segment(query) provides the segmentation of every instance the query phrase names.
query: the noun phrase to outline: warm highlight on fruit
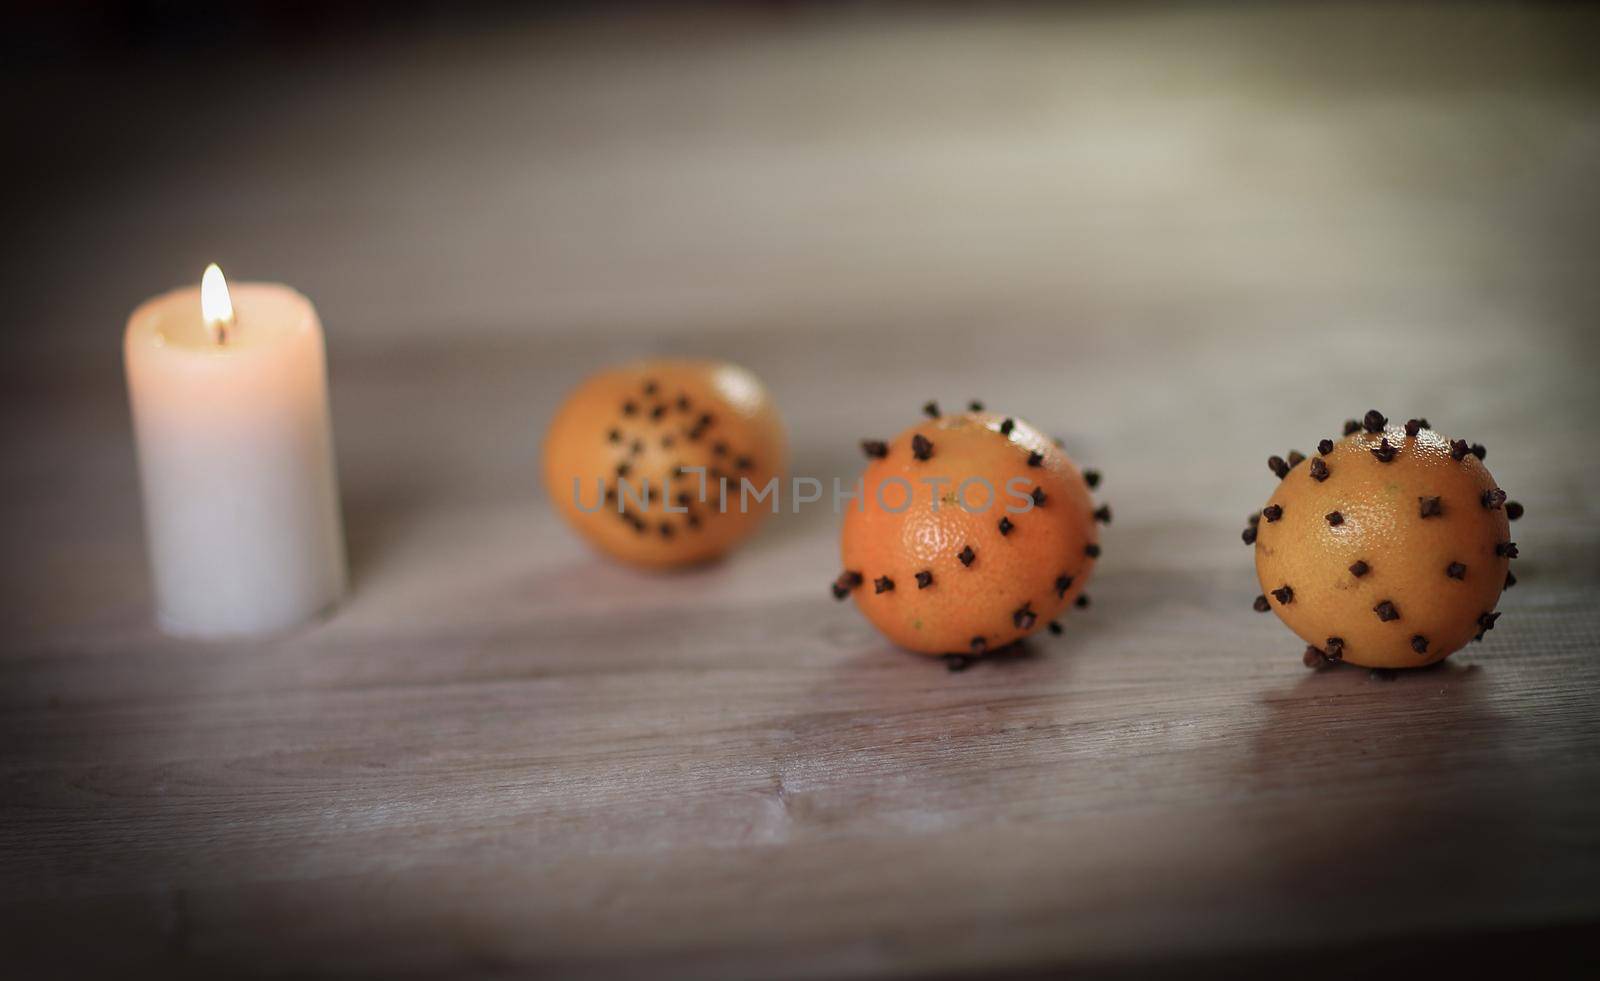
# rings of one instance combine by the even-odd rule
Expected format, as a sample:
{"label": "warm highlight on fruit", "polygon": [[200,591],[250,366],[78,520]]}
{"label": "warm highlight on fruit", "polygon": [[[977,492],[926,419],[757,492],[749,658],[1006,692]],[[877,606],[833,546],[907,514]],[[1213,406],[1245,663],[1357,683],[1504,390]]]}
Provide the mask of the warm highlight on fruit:
{"label": "warm highlight on fruit", "polygon": [[964,667],[970,659],[1006,647],[1045,627],[1059,633],[1057,619],[1071,604],[1088,605],[1082,593],[1100,553],[1096,522],[1110,522],[1110,508],[1096,508],[1090,493],[1100,475],[1081,471],[1053,441],[1025,422],[985,412],[975,403],[967,413],[943,416],[931,402],[924,410],[931,417],[888,442],[868,440],[861,445],[871,461],[864,474],[861,501],[846,501],[841,548],[844,570],[831,587],[836,599],[852,596],[866,617],[894,643],[917,652],[952,656],[951,668]]}
{"label": "warm highlight on fruit", "polygon": [[588,378],[560,407],[546,434],[543,459],[546,489],[561,515],[588,540],[615,558],[644,567],[670,567],[705,561],[721,555],[753,532],[768,508],[741,509],[739,489],[744,478],[759,488],[785,471],[787,450],[783,429],[775,407],[759,379],[741,367],[718,361],[654,360],[605,371]]}
{"label": "warm highlight on fruit", "polygon": [[1441,436],[1420,418],[1395,427],[1374,409],[1362,421],[1348,420],[1342,441],[1322,440],[1315,456],[1270,457],[1268,465],[1282,483],[1243,533],[1245,543],[1254,545],[1262,594],[1254,600],[1257,611],[1272,610],[1309,645],[1303,657],[1308,667],[1319,668],[1343,662],[1380,669],[1421,667],[1441,660],[1491,629],[1499,616],[1494,610],[1503,589],[1515,583],[1508,564],[1518,555],[1507,523],[1522,516],[1522,506],[1507,499],[1484,464],[1485,447]]}

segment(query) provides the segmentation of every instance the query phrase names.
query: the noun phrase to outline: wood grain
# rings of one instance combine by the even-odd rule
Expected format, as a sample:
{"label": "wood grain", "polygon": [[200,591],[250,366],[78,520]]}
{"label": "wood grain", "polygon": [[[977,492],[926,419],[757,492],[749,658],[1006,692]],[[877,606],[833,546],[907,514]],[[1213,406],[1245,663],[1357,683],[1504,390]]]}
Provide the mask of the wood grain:
{"label": "wood grain", "polygon": [[[18,219],[34,247],[7,270],[20,315],[1,369],[6,632],[0,646],[0,929],[8,961],[42,970],[818,977],[1017,972],[1336,973],[1419,957],[1571,953],[1600,915],[1600,536],[1594,275],[1600,130],[1586,11],[1386,7],[875,18],[808,15],[536,25],[255,62],[198,90],[181,64],[111,83],[93,74],[39,79],[40,105],[75,105],[104,148],[93,168],[73,154],[37,163],[37,206]],[[782,515],[726,563],[679,575],[645,575],[599,560],[562,528],[538,490],[542,422],[585,371],[656,351],[729,357],[761,373],[785,410],[799,474],[853,477],[859,437],[897,432],[925,400],[982,398],[1065,436],[1070,452],[1107,472],[1106,559],[1066,634],[958,674],[890,648],[825,589],[837,565],[836,519],[824,509]],[[330,336],[335,422],[356,589],[332,618],[282,637],[236,644],[176,643],[152,628],[117,338],[128,308],[215,258],[237,276],[295,282],[318,302]],[[1522,555],[1499,629],[1440,668],[1380,682],[1354,669],[1308,675],[1292,634],[1249,608],[1257,587],[1237,528],[1270,491],[1266,455],[1307,448],[1371,405],[1488,443],[1494,474],[1529,510],[1516,529]],[[174,105],[221,113],[202,133]]]}

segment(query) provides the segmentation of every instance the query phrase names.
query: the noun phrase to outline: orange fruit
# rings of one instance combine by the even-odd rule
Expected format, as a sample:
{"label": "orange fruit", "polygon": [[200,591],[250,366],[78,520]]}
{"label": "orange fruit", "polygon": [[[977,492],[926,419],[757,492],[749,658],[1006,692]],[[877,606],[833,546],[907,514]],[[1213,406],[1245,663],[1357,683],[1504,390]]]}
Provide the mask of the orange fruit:
{"label": "orange fruit", "polygon": [[1508,569],[1517,547],[1510,540],[1508,520],[1521,515],[1521,505],[1507,500],[1483,462],[1484,448],[1441,436],[1420,419],[1395,427],[1374,409],[1362,423],[1348,422],[1342,441],[1323,440],[1315,457],[1268,460],[1282,482],[1243,536],[1253,545],[1261,590],[1256,609],[1271,609],[1307,643],[1306,664],[1318,668],[1340,660],[1371,668],[1417,668],[1443,659],[1494,626],[1500,592],[1515,581]]}
{"label": "orange fruit", "polygon": [[865,471],[858,500],[845,500],[841,547],[844,571],[831,587],[837,599],[854,595],[857,606],[884,635],[901,647],[928,654],[979,655],[1009,645],[1053,623],[1081,594],[1094,568],[1099,551],[1096,517],[1109,522],[1110,509],[1095,510],[1089,481],[1065,452],[1028,423],[980,411],[928,419],[886,443],[868,441],[862,445],[872,459]]}
{"label": "orange fruit", "polygon": [[780,416],[761,382],[747,370],[722,361],[652,360],[600,372],[588,378],[559,408],[547,432],[542,456],[546,489],[559,513],[591,543],[620,560],[645,567],[671,567],[718,557],[754,531],[768,507],[740,508],[740,481],[749,480],[757,491],[785,471],[787,449]]}

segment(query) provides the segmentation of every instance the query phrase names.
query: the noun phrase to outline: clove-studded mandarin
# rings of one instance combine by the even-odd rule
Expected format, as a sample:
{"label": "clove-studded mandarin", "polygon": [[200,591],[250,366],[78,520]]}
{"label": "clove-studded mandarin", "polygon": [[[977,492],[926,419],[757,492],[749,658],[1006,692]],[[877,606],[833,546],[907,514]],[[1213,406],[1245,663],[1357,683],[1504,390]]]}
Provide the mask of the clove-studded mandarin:
{"label": "clove-studded mandarin", "polygon": [[727,551],[753,531],[769,507],[740,508],[741,479],[748,479],[758,490],[786,469],[786,441],[778,413],[760,381],[745,369],[721,361],[653,360],[602,371],[588,378],[562,403],[545,436],[543,462],[546,489],[561,516],[599,549],[623,561],[646,567],[671,567],[709,560]]}
{"label": "clove-studded mandarin", "polygon": [[1284,622],[1309,645],[1304,662],[1315,668],[1345,662],[1373,669],[1418,667],[1440,661],[1492,627],[1501,590],[1510,582],[1509,561],[1517,555],[1507,522],[1523,512],[1508,501],[1483,463],[1482,447],[1442,436],[1420,418],[1396,424],[1375,410],[1367,412],[1360,423],[1347,423],[1342,441],[1322,440],[1310,467],[1288,469],[1262,513],[1270,520],[1252,526],[1260,597]]}
{"label": "clove-studded mandarin", "polygon": [[1109,509],[1097,509],[1087,481],[1074,462],[1049,438],[1021,419],[980,411],[943,415],[929,402],[926,419],[884,444],[884,453],[868,453],[860,500],[843,500],[842,568],[859,574],[864,585],[882,581],[913,584],[914,588],[855,588],[848,591],[867,618],[894,643],[917,652],[968,658],[993,652],[1052,625],[1079,600],[1099,555],[1098,522],[1111,520]]}

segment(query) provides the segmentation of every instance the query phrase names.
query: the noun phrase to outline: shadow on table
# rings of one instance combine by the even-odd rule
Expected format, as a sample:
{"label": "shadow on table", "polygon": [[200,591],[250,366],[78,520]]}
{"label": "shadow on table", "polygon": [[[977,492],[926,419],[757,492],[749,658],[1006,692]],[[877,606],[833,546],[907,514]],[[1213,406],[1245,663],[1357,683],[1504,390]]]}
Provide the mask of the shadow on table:
{"label": "shadow on table", "polygon": [[360,486],[346,489],[342,506],[350,590],[359,591],[378,578],[380,570],[400,539],[407,524],[428,508],[428,501],[413,499],[409,500],[393,495],[365,492]]}
{"label": "shadow on table", "polygon": [[1243,777],[1252,786],[1250,819],[1279,824],[1261,835],[1260,867],[1285,923],[1307,923],[1334,916],[1343,935],[1391,931],[1397,925],[1437,916],[1466,923],[1474,910],[1490,909],[1516,892],[1520,868],[1496,844],[1527,841],[1538,831],[1526,807],[1527,781],[1505,743],[1507,724],[1487,703],[1491,680],[1485,667],[1448,662],[1387,677],[1349,666],[1307,675],[1290,687],[1265,694],[1266,722],[1255,734]]}

